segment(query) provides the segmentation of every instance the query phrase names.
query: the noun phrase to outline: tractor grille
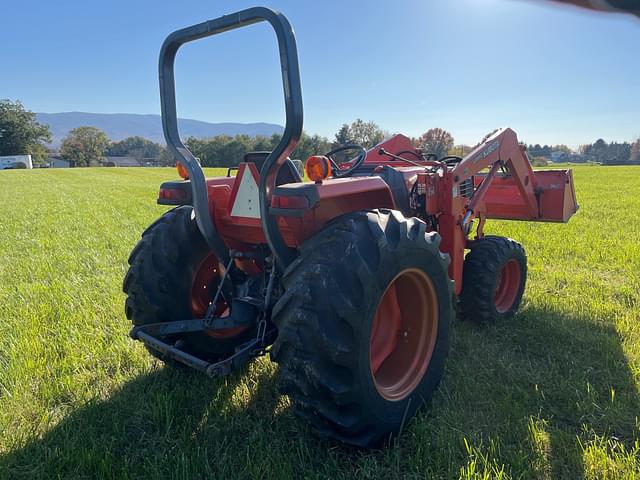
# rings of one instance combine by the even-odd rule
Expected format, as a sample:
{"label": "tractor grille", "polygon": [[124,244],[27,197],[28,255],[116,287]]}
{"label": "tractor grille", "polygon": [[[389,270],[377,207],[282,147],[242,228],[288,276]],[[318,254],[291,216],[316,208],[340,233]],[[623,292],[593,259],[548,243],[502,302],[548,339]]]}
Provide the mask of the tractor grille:
{"label": "tractor grille", "polygon": [[459,184],[459,191],[461,196],[466,198],[470,198],[472,195],[474,190],[473,183],[473,177],[470,178],[464,181]]}

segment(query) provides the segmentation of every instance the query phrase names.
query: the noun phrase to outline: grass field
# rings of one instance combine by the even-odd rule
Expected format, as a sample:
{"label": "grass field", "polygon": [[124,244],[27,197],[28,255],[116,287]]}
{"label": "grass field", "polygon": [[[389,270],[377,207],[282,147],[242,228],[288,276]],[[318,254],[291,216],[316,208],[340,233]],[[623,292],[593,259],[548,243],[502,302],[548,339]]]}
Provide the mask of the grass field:
{"label": "grass field", "polygon": [[581,209],[568,225],[489,222],[485,231],[514,237],[525,245],[529,258],[529,279],[521,312],[510,322],[480,327],[466,322],[456,322],[444,381],[429,406],[411,421],[398,441],[384,451],[358,451],[316,439],[291,412],[289,401],[275,392],[276,367],[264,358],[254,362],[244,371],[222,380],[210,380],[197,373],[176,373],[150,358],[141,345],[128,339],[129,324],[124,315],[121,288],[127,257],[143,229],[165,210],[154,203],[159,182],[175,177],[171,169],[68,169],[0,172],[0,479],[39,478],[377,478],[640,478],[640,167],[575,167],[575,180]]}

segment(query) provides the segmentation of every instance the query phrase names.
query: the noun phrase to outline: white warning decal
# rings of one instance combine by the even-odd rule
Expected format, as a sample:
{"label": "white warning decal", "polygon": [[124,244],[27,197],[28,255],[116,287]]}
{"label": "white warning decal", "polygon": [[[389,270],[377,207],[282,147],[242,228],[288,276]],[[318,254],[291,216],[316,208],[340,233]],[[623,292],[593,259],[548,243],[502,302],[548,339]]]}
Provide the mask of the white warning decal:
{"label": "white warning decal", "polygon": [[240,185],[231,212],[232,216],[244,217],[260,219],[260,208],[259,201],[258,186],[249,168],[244,168],[240,181]]}

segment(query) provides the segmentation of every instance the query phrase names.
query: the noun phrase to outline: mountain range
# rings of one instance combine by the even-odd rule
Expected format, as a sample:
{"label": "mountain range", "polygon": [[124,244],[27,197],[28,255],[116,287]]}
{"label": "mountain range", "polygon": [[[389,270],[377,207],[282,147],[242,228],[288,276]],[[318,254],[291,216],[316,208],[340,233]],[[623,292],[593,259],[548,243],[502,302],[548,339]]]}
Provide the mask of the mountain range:
{"label": "mountain range", "polygon": [[[60,146],[62,140],[72,129],[82,126],[93,126],[103,130],[112,141],[118,141],[130,136],[139,136],[158,143],[164,144],[164,139],[160,115],[150,114],[131,114],[125,113],[111,114],[76,112],[64,112],[62,113],[36,113],[37,119],[41,124],[48,124],[53,137],[52,146],[56,147]],[[223,134],[233,136],[240,134],[245,134],[251,136],[261,135],[270,136],[275,133],[280,134],[284,131],[282,126],[276,124],[262,123],[210,123],[196,120],[179,118],[178,123],[180,134],[183,139],[193,136],[199,138],[205,138]]]}

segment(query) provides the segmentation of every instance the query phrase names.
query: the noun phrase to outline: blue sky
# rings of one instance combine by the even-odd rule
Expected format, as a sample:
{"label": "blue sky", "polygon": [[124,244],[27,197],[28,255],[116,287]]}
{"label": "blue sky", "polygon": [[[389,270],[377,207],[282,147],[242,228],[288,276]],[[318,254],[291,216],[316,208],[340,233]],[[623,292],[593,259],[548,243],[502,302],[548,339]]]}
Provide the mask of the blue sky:
{"label": "blue sky", "polygon": [[[598,139],[628,141],[640,136],[640,20],[622,15],[596,14],[541,1],[511,0],[481,0],[309,1],[265,0],[265,4],[287,14],[297,34],[305,108],[305,131],[332,137],[341,124],[359,118],[375,121],[388,131],[416,135],[435,125],[451,131],[458,142],[472,144],[497,126],[512,126],[525,142],[580,144]],[[0,98],[20,99],[31,110],[45,112],[77,111],[115,113],[159,113],[157,58],[162,41],[170,31],[257,4],[249,1],[205,1],[115,0],[107,1],[5,1],[0,14],[1,69],[0,74]],[[284,122],[283,103],[274,35],[265,24],[260,24],[182,47],[176,62],[179,116],[207,121]]]}

